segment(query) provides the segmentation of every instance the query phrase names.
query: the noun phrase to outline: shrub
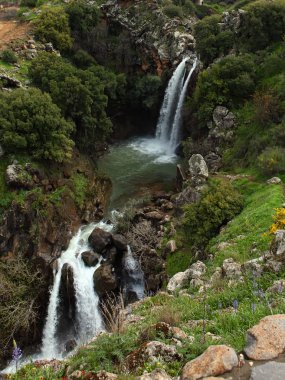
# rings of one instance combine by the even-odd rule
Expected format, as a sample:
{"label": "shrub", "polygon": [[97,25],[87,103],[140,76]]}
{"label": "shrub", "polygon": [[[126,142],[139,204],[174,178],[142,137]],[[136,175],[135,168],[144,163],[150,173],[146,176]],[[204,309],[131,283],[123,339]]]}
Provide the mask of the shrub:
{"label": "shrub", "polygon": [[160,97],[162,88],[162,82],[160,77],[153,75],[148,74],[146,75],[133,78],[134,85],[129,94],[129,103],[135,108],[141,108],[142,106],[147,110],[151,110],[155,109],[160,101]]}
{"label": "shrub", "polygon": [[285,171],[285,149],[277,146],[275,147],[269,147],[265,148],[263,152],[258,156],[258,165],[265,173],[270,175],[280,173],[284,173]]}
{"label": "shrub", "polygon": [[201,199],[198,203],[186,205],[184,210],[185,212],[183,223],[184,232],[186,240],[195,247],[200,249],[204,247],[205,248],[209,240],[219,232],[220,228],[236,216],[242,210],[243,204],[243,199],[239,192],[238,193],[229,182],[213,183],[203,194]]}
{"label": "shrub", "polygon": [[12,50],[6,49],[1,54],[1,59],[6,63],[12,64],[17,62],[17,60],[18,60],[16,55]]}
{"label": "shrub", "polygon": [[256,122],[262,126],[264,126],[272,122],[277,121],[278,117],[278,110],[279,106],[277,98],[271,93],[262,91],[256,91],[253,96],[253,102],[255,110],[254,114],[254,118]]}
{"label": "shrub", "polygon": [[183,16],[183,11],[181,7],[173,4],[168,4],[170,5],[166,5],[163,7],[163,11],[167,17],[168,16],[170,18],[176,18],[174,17],[182,18]]}
{"label": "shrub", "polygon": [[37,0],[21,0],[20,5],[21,7],[25,7],[34,8],[37,4]]}
{"label": "shrub", "polygon": [[73,124],[62,118],[60,110],[52,101],[48,94],[43,94],[40,90],[31,88],[30,90],[18,89],[10,93],[6,93],[0,94],[0,142],[3,146],[5,151],[15,153],[15,151],[28,151],[31,156],[37,159],[43,159],[61,162],[67,160],[71,157],[73,142],[69,137],[73,129]]}
{"label": "shrub", "polygon": [[96,63],[95,59],[89,54],[85,51],[81,49],[80,49],[73,55],[72,59],[75,65],[80,68],[82,69],[86,69],[91,66],[91,65]]}
{"label": "shrub", "polygon": [[96,2],[92,3],[81,0],[74,0],[69,3],[66,7],[66,11],[69,16],[69,21],[72,31],[79,33],[80,36],[83,37],[87,35],[87,33],[91,31],[91,29],[95,28],[99,20],[100,16],[100,10]]}
{"label": "shrub", "polygon": [[68,16],[62,7],[56,7],[54,8],[45,9],[40,15],[34,22],[35,31],[34,31],[36,38],[45,43],[49,42],[53,43],[54,47],[60,50],[67,50],[71,48],[72,42],[71,33],[68,20]]}

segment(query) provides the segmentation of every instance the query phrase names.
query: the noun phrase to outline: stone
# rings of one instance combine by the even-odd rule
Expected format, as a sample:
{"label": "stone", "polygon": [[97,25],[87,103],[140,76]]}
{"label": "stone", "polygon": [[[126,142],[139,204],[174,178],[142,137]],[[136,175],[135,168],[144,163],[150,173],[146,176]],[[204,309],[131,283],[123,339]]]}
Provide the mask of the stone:
{"label": "stone", "polygon": [[157,222],[162,220],[164,218],[164,214],[160,213],[162,212],[156,211],[151,211],[144,214],[144,215],[146,219]]}
{"label": "stone", "polygon": [[169,362],[176,361],[181,361],[181,356],[173,345],[167,345],[161,342],[157,341],[149,341],[151,342],[144,343],[137,349],[135,350],[126,357],[125,364],[127,369],[131,371],[132,370],[142,366],[147,362],[150,363],[155,363],[159,361]]}
{"label": "stone", "polygon": [[279,184],[283,181],[278,177],[273,177],[266,181],[267,183],[268,184]]}
{"label": "stone", "polygon": [[195,359],[189,362],[184,366],[181,377],[181,380],[195,380],[203,378],[208,376],[212,376],[221,375],[231,370],[238,365],[238,358],[236,353],[233,348],[223,345],[209,346],[204,353]]}
{"label": "stone", "polygon": [[213,115],[213,122],[208,123],[209,130],[209,137],[219,141],[230,142],[233,137],[233,131],[235,127],[235,117],[233,113],[229,111],[226,107],[221,106],[217,106],[214,110]]}
{"label": "stone", "polygon": [[267,289],[267,292],[272,293],[284,293],[285,289],[285,280],[277,280],[275,281],[274,281],[273,285]]}
{"label": "stone", "polygon": [[259,278],[263,271],[263,267],[262,264],[264,260],[263,261],[263,257],[258,257],[260,258],[253,259],[248,261],[243,264],[242,265],[242,271],[251,274],[253,274]]}
{"label": "stone", "polygon": [[215,284],[220,280],[222,279],[222,268],[218,267],[217,268],[216,266],[215,271],[212,275],[210,279],[210,283],[211,285]]}
{"label": "stone", "polygon": [[285,351],[285,314],[277,314],[268,316],[261,319],[259,323],[247,331],[246,340],[246,346],[244,351],[249,358],[255,360],[268,360],[276,358],[280,354]]}
{"label": "stone", "polygon": [[96,290],[100,297],[108,292],[114,291],[118,286],[118,282],[113,266],[107,263],[103,263],[94,273],[93,277],[94,279],[94,286]]}
{"label": "stone", "polygon": [[122,251],[126,251],[128,248],[127,240],[126,239],[123,235],[119,234],[116,234],[112,235],[112,240],[114,245],[118,250]]}
{"label": "stone", "polygon": [[277,230],[275,233],[275,235],[270,248],[270,253],[274,256],[279,259],[285,259],[285,230]]}
{"label": "stone", "polygon": [[95,266],[98,264],[100,257],[98,254],[92,251],[86,251],[81,254],[81,257],[85,265],[90,267]]}
{"label": "stone", "polygon": [[273,362],[273,361],[254,367],[252,370],[250,380],[284,380],[285,376],[285,363]]}
{"label": "stone", "polygon": [[150,373],[145,374],[137,378],[137,380],[170,380],[172,379],[164,370],[160,369],[156,369]]}
{"label": "stone", "polygon": [[95,228],[90,235],[88,239],[89,243],[94,250],[96,252],[100,254],[101,254],[104,249],[109,245],[111,245],[112,239],[112,234],[104,230],[99,228]]}
{"label": "stone", "polygon": [[209,174],[207,165],[202,155],[198,154],[193,154],[195,155],[192,155],[188,162],[189,164],[189,171],[191,180],[194,186],[198,186],[204,184],[208,178]]}
{"label": "stone", "polygon": [[169,292],[173,292],[177,290],[185,285],[189,282],[190,278],[189,268],[187,271],[181,272],[176,273],[169,281],[167,285],[167,289]]}
{"label": "stone", "polygon": [[222,157],[217,154],[213,152],[211,152],[205,156],[205,160],[209,170],[212,173],[217,172],[222,166]]}
{"label": "stone", "polygon": [[201,261],[197,261],[190,266],[189,270],[189,274],[192,280],[193,279],[198,279],[205,274],[207,269],[206,265],[202,262]]}
{"label": "stone", "polygon": [[168,255],[170,253],[174,253],[177,249],[176,241],[174,240],[169,240],[166,245],[164,251],[164,255]]}
{"label": "stone", "polygon": [[241,268],[241,264],[240,264],[236,262],[231,258],[227,259],[225,259],[222,265],[222,270],[224,277],[230,280],[239,280],[242,276]]}
{"label": "stone", "polygon": [[72,351],[77,345],[76,341],[73,339],[69,340],[65,343],[65,351],[68,352]]}
{"label": "stone", "polygon": [[32,177],[25,169],[22,165],[18,164],[12,164],[7,167],[6,172],[6,180],[8,185],[13,187],[20,188],[30,189],[34,186],[34,182]]}
{"label": "stone", "polygon": [[179,193],[175,199],[175,204],[177,208],[184,206],[185,204],[192,203],[197,203],[201,198],[201,194],[198,190],[191,187],[191,186],[187,186],[181,193]]}

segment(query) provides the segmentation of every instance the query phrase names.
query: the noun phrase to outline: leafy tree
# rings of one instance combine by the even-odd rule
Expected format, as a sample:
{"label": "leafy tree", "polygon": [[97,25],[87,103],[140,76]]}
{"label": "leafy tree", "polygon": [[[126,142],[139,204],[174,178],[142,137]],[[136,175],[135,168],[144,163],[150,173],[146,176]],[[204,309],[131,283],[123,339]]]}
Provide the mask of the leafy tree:
{"label": "leafy tree", "polygon": [[86,70],[78,69],[60,57],[47,53],[41,53],[34,59],[30,68],[30,75],[34,84],[50,94],[54,102],[60,107],[65,118],[71,118],[76,124],[76,137],[77,141],[81,147],[90,152],[94,151],[94,144],[99,141],[104,141],[110,134],[112,130],[112,124],[106,113],[109,98],[115,99],[118,94],[124,85],[122,76],[118,76],[97,65],[92,65]]}
{"label": "leafy tree", "polygon": [[83,0],[72,0],[66,7],[66,12],[68,13],[70,26],[73,32],[76,32],[82,37],[86,36],[88,32],[96,26],[99,20],[100,16],[100,10],[96,2],[92,3],[89,3]]}
{"label": "leafy tree", "polygon": [[73,142],[69,137],[73,129],[73,124],[65,120],[60,114],[60,110],[52,101],[49,95],[41,92],[40,90],[31,88],[30,90],[18,89],[10,93],[4,93],[0,94],[0,141],[4,148],[7,152],[24,151],[28,151],[34,158],[50,160],[61,162],[67,160],[71,157]]}
{"label": "leafy tree", "polygon": [[60,50],[67,50],[71,48],[72,44],[71,31],[69,25],[68,16],[62,7],[56,7],[54,8],[49,8],[44,10],[40,15],[34,22],[35,30],[35,36],[41,41],[45,43],[49,42],[53,43],[54,47]]}
{"label": "leafy tree", "polygon": [[17,62],[18,60],[16,55],[12,50],[8,49],[4,50],[1,54],[1,57],[4,62],[12,64]]}
{"label": "leafy tree", "polygon": [[148,74],[143,76],[133,78],[133,85],[129,94],[129,103],[134,107],[140,108],[142,106],[147,110],[151,110],[155,109],[160,99],[162,84],[161,78],[157,76]]}

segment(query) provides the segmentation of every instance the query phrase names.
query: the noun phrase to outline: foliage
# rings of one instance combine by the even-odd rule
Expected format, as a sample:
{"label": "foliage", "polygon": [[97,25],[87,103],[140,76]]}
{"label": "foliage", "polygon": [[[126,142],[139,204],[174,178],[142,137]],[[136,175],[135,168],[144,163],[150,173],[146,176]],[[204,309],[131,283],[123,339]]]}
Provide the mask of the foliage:
{"label": "foliage", "polygon": [[183,222],[185,238],[189,243],[197,248],[201,249],[206,246],[209,241],[213,236],[217,235],[221,227],[234,218],[242,210],[243,204],[242,197],[238,191],[234,189],[230,183],[226,182],[222,182],[220,183],[212,183],[208,189],[203,194],[201,200],[197,203],[186,205],[184,209],[185,212]]}
{"label": "foliage", "polygon": [[76,123],[76,141],[80,147],[89,152],[94,152],[94,146],[96,142],[105,140],[111,132],[112,128],[112,124],[106,113],[108,102],[108,98],[115,99],[122,90],[124,83],[121,76],[108,71],[98,65],[92,65],[86,70],[78,69],[60,57],[47,53],[43,53],[38,55],[33,61],[29,72],[34,84],[39,87],[44,91],[49,92],[54,102],[60,107],[65,118],[70,118]]}
{"label": "foliage", "polygon": [[269,234],[275,234],[277,230],[284,230],[285,228],[285,208],[276,208],[275,211],[276,212],[274,216],[273,214],[273,219],[274,223],[270,226],[269,230]]}
{"label": "foliage", "polygon": [[1,59],[6,63],[10,64],[17,63],[18,59],[16,55],[12,50],[8,49],[4,50],[3,50],[1,54]]}
{"label": "foliage", "polygon": [[37,4],[37,0],[21,0],[20,5],[21,7],[25,7],[34,8]]}
{"label": "foliage", "polygon": [[82,69],[86,69],[92,65],[96,63],[95,59],[89,54],[85,51],[81,49],[80,49],[76,51],[76,53],[72,56],[72,60],[75,65],[79,68]]}
{"label": "foliage", "polygon": [[86,194],[88,190],[88,179],[81,173],[76,173],[71,176],[71,180],[73,181],[73,186],[74,188],[73,193],[74,199],[78,207],[82,208],[83,205],[86,198]]}
{"label": "foliage", "polygon": [[138,108],[142,107],[148,110],[152,110],[155,109],[160,99],[161,92],[162,88],[162,82],[160,77],[155,75],[149,74],[133,78],[133,82],[132,87],[128,95],[129,102],[134,108]]}
{"label": "foliage", "polygon": [[173,4],[168,4],[170,5],[165,5],[163,8],[163,12],[170,18],[174,18],[176,17],[181,18],[183,17],[183,13],[182,8],[178,6]]}
{"label": "foliage", "polygon": [[285,149],[277,146],[275,147],[269,147],[265,148],[263,152],[258,156],[258,165],[262,170],[265,173],[271,175],[285,172]]}
{"label": "foliage", "polygon": [[65,9],[69,17],[69,23],[72,31],[78,33],[82,37],[86,36],[93,28],[95,28],[99,20],[100,15],[100,11],[98,6],[95,2],[93,3],[82,0],[74,0],[69,2]]}
{"label": "foliage", "polygon": [[252,51],[262,50],[274,42],[281,41],[285,33],[285,5],[283,1],[274,1],[270,2],[262,0],[249,5],[246,9],[247,11],[242,15],[242,19],[238,37],[239,44],[241,50]]}
{"label": "foliage", "polygon": [[55,48],[64,51],[70,49],[72,45],[71,33],[68,21],[68,16],[65,12],[63,8],[59,7],[53,8],[45,8],[42,12],[33,23],[35,28],[34,32],[36,37],[42,42],[46,43],[51,42]]}
{"label": "foliage", "polygon": [[217,15],[211,15],[213,16],[206,17],[195,25],[194,33],[196,40],[197,51],[202,61],[207,65],[208,65],[217,58],[227,54],[233,45],[234,39],[234,33],[231,31],[221,31],[219,24],[221,20],[221,16]]}
{"label": "foliage", "polygon": [[229,56],[224,58],[219,62],[199,74],[197,85],[194,92],[194,106],[197,110],[197,117],[201,128],[205,126],[208,121],[211,120],[213,110],[218,105],[229,107],[237,106],[245,101],[253,93],[255,86],[255,77],[254,60],[251,55],[245,54],[247,55],[235,56]]}
{"label": "foliage", "polygon": [[73,145],[70,135],[73,129],[73,125],[62,118],[59,108],[54,104],[48,94],[43,94],[39,89],[30,89],[26,90],[22,89],[18,89],[12,92],[4,93],[0,94],[0,141],[4,148],[7,152],[24,151],[28,150],[32,157],[39,159],[51,160],[61,162],[70,159]]}

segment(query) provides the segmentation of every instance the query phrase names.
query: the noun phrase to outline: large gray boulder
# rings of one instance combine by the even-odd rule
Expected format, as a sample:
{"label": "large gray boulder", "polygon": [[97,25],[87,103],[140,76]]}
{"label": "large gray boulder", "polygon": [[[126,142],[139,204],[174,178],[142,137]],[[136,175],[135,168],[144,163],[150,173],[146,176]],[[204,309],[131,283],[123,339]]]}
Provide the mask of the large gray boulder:
{"label": "large gray boulder", "polygon": [[198,154],[193,154],[195,155],[192,155],[188,162],[189,164],[189,171],[191,180],[194,186],[198,186],[204,184],[208,178],[209,174],[207,165],[202,155]]}

